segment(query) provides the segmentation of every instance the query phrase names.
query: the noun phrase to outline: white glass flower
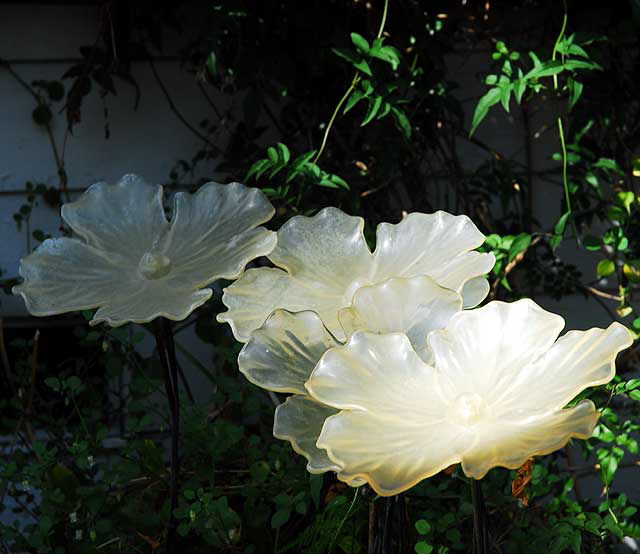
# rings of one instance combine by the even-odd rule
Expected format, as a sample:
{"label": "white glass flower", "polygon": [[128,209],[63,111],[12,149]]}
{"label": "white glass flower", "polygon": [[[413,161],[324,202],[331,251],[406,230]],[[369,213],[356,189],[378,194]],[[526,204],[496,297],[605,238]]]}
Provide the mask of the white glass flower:
{"label": "white glass flower", "polygon": [[48,239],[33,253],[21,260],[20,273],[25,280],[12,291],[22,295],[30,314],[41,316],[99,307],[90,324],[106,321],[113,327],[128,322],[147,322],[159,316],[180,321],[210,298],[212,291],[204,287],[219,278],[233,279],[239,276],[248,262],[256,257],[267,254],[275,247],[276,234],[258,225],[270,219],[275,211],[262,192],[237,183],[226,184],[206,183],[194,194],[177,193],[174,198],[171,221],[167,221],[162,201],[163,187],[147,185],[139,176],[127,175],[114,185],[99,183],[93,185],[76,201],[62,206],[62,217],[80,238],[64,238]]}
{"label": "white glass flower", "polygon": [[532,456],[546,454],[563,447],[571,437],[586,439],[591,435],[599,415],[591,401],[585,399],[570,409],[564,407],[585,388],[606,383],[615,375],[615,355],[633,342],[625,326],[614,323],[606,329],[571,331],[556,340],[564,325],[562,317],[544,310],[526,298],[513,303],[491,302],[486,307],[454,314],[445,329],[430,332],[427,342],[434,355],[434,364],[428,365],[417,354],[404,334],[375,335],[367,332],[356,332],[347,345],[331,348],[319,361],[306,385],[312,398],[341,411],[326,420],[317,443],[340,469],[339,476],[342,480],[365,479],[381,495],[397,494],[452,464],[460,462],[467,477],[480,479],[494,466],[517,468]]}
{"label": "white glass flower", "polygon": [[467,216],[456,216],[440,211],[433,214],[411,213],[398,224],[381,223],[377,229],[377,243],[375,252],[371,254],[363,234],[364,221],[360,218],[347,215],[335,208],[325,208],[313,217],[295,216],[278,230],[278,244],[268,258],[278,267],[251,269],[224,291],[223,302],[230,310],[219,315],[217,320],[229,322],[237,340],[247,342],[252,331],[258,328],[275,309],[282,308],[293,312],[313,310],[336,338],[346,338],[337,316],[340,310],[351,305],[354,294],[360,287],[381,283],[393,277],[429,276],[441,286],[461,293],[465,307],[475,306],[483,300],[490,288],[484,276],[495,265],[494,255],[473,251],[484,242],[484,237]]}
{"label": "white glass flower", "polygon": [[[311,311],[293,313],[277,309],[258,330],[254,331],[240,353],[238,360],[240,371],[253,383],[268,390],[294,394],[276,409],[274,420],[274,437],[290,441],[295,451],[305,456],[308,461],[307,470],[313,474],[330,470],[339,471],[340,467],[328,457],[326,452],[315,445],[326,418],[337,413],[336,409],[311,398],[304,386],[317,363],[328,349],[342,344],[325,326],[318,315]],[[435,329],[444,327],[452,316],[462,309],[462,299],[456,292],[441,287],[428,277],[418,276],[409,279],[395,278],[376,285],[362,287],[356,291],[352,305],[339,313],[338,318],[343,326],[343,334],[349,337],[356,331],[364,329],[376,333],[405,332],[417,352],[427,361],[433,357],[427,346],[427,334]]]}

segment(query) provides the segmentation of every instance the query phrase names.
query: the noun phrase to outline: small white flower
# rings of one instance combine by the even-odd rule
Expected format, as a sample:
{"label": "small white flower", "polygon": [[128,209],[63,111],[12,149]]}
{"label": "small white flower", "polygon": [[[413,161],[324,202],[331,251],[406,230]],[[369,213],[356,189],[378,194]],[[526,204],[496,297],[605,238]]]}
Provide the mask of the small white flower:
{"label": "small white flower", "polygon": [[21,261],[20,272],[25,281],[12,290],[22,295],[30,314],[42,316],[99,307],[90,324],[94,325],[104,321],[115,327],[130,321],[147,323],[160,315],[174,320],[182,320],[211,297],[212,291],[204,287],[219,278],[233,279],[238,277],[251,259],[269,253],[275,245],[276,234],[258,226],[271,218],[275,211],[261,191],[236,183],[222,185],[215,183],[204,184],[195,194],[177,193],[174,198],[171,222],[166,219],[162,201],[162,186],[148,186],[139,176],[127,175],[114,185],[95,183],[76,201],[62,206],[62,217],[80,238],[64,238],[48,239],[34,252]]}
{"label": "small white flower", "polygon": [[[327,457],[326,451],[316,447],[316,442],[326,418],[337,413],[336,409],[310,397],[304,385],[309,378],[316,364],[328,349],[342,344],[325,326],[318,315],[311,311],[293,313],[283,310],[276,310],[259,329],[253,332],[249,341],[243,348],[238,359],[239,369],[251,382],[265,389],[294,394],[276,409],[274,420],[274,437],[290,441],[295,451],[305,456],[308,461],[307,468],[310,473],[320,473],[330,470],[337,471],[341,468]],[[349,337],[358,330],[363,329],[378,333],[401,332],[406,333],[414,347],[427,362],[433,357],[427,346],[426,336],[431,330],[444,327],[452,316],[462,308],[462,299],[457,293],[439,286],[428,277],[419,276],[408,279],[396,278],[377,285],[363,287],[356,291],[352,305],[339,313],[338,318],[343,326],[343,335]]]}
{"label": "small white flower", "polygon": [[70,523],[74,524],[77,523],[77,512],[74,511],[69,514],[69,517]]}
{"label": "small white flower", "polygon": [[428,365],[418,356],[405,334],[396,333],[384,335],[356,332],[347,345],[331,348],[319,361],[305,386],[312,398],[341,411],[326,419],[317,443],[340,469],[339,476],[342,480],[364,479],[381,495],[397,494],[454,463],[461,462],[464,474],[479,480],[494,466],[518,468],[531,456],[547,454],[564,446],[571,437],[586,439],[591,435],[599,415],[591,401],[585,400],[570,408],[564,408],[583,389],[609,382],[615,374],[614,360],[617,354],[633,342],[625,326],[614,323],[606,329],[571,331],[556,340],[564,325],[562,317],[545,311],[529,299],[512,303],[492,302],[483,308],[455,313],[445,328],[429,332],[428,345],[434,356],[434,364]]}
{"label": "small white flower", "polygon": [[75,532],[75,540],[79,541],[82,540],[83,536],[83,532],[81,529],[77,529]]}
{"label": "small white flower", "polygon": [[363,286],[378,284],[395,277],[428,276],[441,286],[459,292],[466,308],[480,304],[489,291],[488,281],[483,277],[495,264],[495,255],[472,251],[483,243],[484,237],[467,216],[456,216],[440,211],[433,214],[411,213],[398,224],[381,223],[377,229],[377,242],[374,254],[369,250],[363,234],[364,222],[362,218],[347,215],[335,208],[325,208],[313,217],[295,216],[278,230],[278,243],[268,258],[278,267],[251,269],[224,291],[223,302],[230,309],[217,317],[219,321],[229,323],[237,340],[246,342],[254,330],[260,327],[274,310],[280,308],[295,312],[309,310],[316,312],[329,331],[337,338],[344,339],[345,335],[338,319],[340,310],[351,305],[355,292]]}

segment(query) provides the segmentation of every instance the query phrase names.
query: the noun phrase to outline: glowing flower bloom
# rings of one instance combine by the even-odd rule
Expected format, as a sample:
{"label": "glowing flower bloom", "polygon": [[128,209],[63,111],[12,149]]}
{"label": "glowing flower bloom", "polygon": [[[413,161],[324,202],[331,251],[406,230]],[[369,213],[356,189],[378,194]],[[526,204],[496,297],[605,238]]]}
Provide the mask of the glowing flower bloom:
{"label": "glowing flower bloom", "polygon": [[[330,470],[339,471],[340,466],[328,458],[326,452],[315,445],[326,418],[337,413],[336,409],[311,398],[304,386],[316,364],[327,350],[342,344],[325,326],[318,315],[311,311],[293,313],[283,310],[276,310],[259,329],[253,332],[249,341],[243,348],[238,359],[240,371],[253,383],[268,390],[294,394],[277,407],[274,420],[274,437],[290,441],[295,451],[305,456],[308,461],[307,470],[313,474]],[[343,334],[349,337],[358,330],[363,329],[378,333],[405,332],[415,349],[428,361],[433,356],[426,346],[428,332],[444,327],[452,316],[462,309],[462,299],[457,293],[441,287],[424,275],[408,279],[396,278],[377,285],[362,287],[355,292],[352,306],[341,310],[338,317],[343,326]]]}
{"label": "glowing flower bloom", "polygon": [[339,310],[351,305],[354,294],[360,287],[381,283],[393,277],[428,276],[443,287],[459,292],[463,298],[465,307],[472,307],[481,302],[489,291],[488,281],[483,277],[495,264],[494,255],[472,251],[483,243],[484,237],[467,216],[456,216],[440,211],[433,214],[411,213],[398,224],[381,223],[377,229],[377,245],[374,253],[370,252],[363,234],[364,221],[360,218],[347,215],[335,208],[325,208],[313,217],[295,216],[278,230],[278,244],[268,258],[279,268],[261,268],[248,270],[242,277],[225,290],[222,301],[230,310],[218,316],[218,320],[229,322],[236,338],[246,343],[252,331],[260,327],[274,310],[280,308],[294,312],[313,310],[336,338],[344,339],[345,335],[338,319]]}
{"label": "glowing flower bloom", "polygon": [[571,331],[556,340],[564,325],[563,318],[542,309],[529,299],[512,303],[492,302],[483,308],[455,313],[445,329],[432,331],[428,337],[428,344],[434,355],[434,365],[427,365],[417,354],[404,334],[375,335],[365,332],[355,333],[347,345],[332,348],[320,360],[305,386],[313,398],[340,411],[326,419],[317,443],[340,469],[339,476],[342,480],[364,479],[381,495],[397,494],[452,464],[460,462],[467,477],[481,479],[494,465],[515,469],[531,456],[547,454],[563,447],[571,437],[586,439],[591,436],[599,414],[590,400],[584,400],[571,408],[563,408],[583,389],[609,382],[615,374],[615,355],[633,342],[625,326],[614,323],[606,329]]}
{"label": "glowing flower bloom", "polygon": [[259,226],[273,215],[274,209],[261,191],[236,183],[226,185],[207,183],[194,194],[175,193],[171,221],[167,220],[163,206],[161,186],[151,186],[135,175],[125,175],[116,185],[94,184],[76,201],[62,206],[62,218],[80,238],[64,238],[48,239],[33,253],[21,260],[20,273],[25,280],[12,291],[22,295],[30,314],[42,316],[99,307],[90,324],[95,324],[105,321],[114,327],[130,321],[147,322],[159,316],[180,321],[210,298],[212,291],[204,287],[219,278],[236,279],[250,260],[269,253],[275,245],[276,234]]}

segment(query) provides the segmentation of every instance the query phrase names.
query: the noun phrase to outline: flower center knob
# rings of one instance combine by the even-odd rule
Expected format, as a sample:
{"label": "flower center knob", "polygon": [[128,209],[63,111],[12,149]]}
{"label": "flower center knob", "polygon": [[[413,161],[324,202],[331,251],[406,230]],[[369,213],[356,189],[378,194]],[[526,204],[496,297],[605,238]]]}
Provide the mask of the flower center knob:
{"label": "flower center knob", "polygon": [[158,279],[168,274],[171,268],[171,259],[162,254],[149,252],[145,252],[141,258],[138,267],[141,274],[148,279]]}
{"label": "flower center knob", "polygon": [[473,392],[460,394],[454,401],[452,407],[452,415],[455,419],[454,422],[458,422],[467,425],[473,425],[479,422],[482,418],[486,411],[486,405],[483,399],[477,394]]}

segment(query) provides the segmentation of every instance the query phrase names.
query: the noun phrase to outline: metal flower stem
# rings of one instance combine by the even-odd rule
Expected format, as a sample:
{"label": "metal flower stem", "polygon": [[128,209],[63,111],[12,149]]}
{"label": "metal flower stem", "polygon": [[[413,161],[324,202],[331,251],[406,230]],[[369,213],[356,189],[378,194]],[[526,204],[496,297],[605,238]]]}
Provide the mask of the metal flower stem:
{"label": "metal flower stem", "polygon": [[165,552],[172,553],[176,539],[176,521],[174,513],[178,502],[178,478],[180,469],[179,448],[179,425],[180,411],[178,381],[178,374],[179,370],[176,358],[173,334],[170,323],[167,319],[160,317],[154,321],[154,331],[160,359],[163,371],[164,382],[170,410],[171,444],[170,504],[170,513],[167,531]]}
{"label": "metal flower stem", "polygon": [[473,508],[473,554],[489,554],[486,508],[480,480],[471,478],[471,493]]}

